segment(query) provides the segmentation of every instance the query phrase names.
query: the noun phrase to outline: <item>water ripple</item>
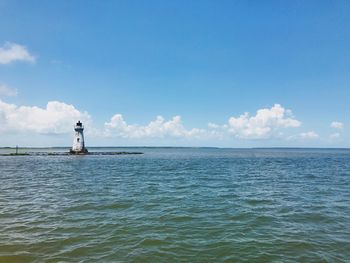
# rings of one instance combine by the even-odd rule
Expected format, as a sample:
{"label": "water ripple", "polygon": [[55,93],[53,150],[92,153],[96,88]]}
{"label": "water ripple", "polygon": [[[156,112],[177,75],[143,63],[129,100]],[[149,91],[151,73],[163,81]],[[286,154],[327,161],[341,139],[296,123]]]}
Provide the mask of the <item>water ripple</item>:
{"label": "water ripple", "polygon": [[200,262],[348,262],[350,255],[350,150],[268,150],[198,149],[149,149],[141,149],[146,154],[135,156],[39,156],[0,157],[0,262]]}

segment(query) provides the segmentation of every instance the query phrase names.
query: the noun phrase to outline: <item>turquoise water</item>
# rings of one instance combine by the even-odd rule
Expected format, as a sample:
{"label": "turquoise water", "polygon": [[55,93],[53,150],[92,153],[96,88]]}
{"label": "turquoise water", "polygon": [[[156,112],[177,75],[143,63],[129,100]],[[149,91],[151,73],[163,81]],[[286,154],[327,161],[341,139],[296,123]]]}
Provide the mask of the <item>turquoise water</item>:
{"label": "turquoise water", "polygon": [[[0,262],[314,262],[350,262],[350,150],[284,149],[258,149],[162,148],[137,148],[144,155],[109,156],[0,156]],[[115,151],[136,150],[116,148]]]}

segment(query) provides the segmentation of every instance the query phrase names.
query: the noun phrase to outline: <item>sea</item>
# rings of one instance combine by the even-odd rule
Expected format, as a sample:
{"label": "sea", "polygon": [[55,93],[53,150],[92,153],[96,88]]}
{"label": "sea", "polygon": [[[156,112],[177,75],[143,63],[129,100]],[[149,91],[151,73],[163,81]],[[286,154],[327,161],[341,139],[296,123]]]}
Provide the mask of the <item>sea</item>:
{"label": "sea", "polygon": [[[88,155],[84,156],[31,154],[27,156],[0,156],[0,262],[215,262],[350,262],[350,149],[282,149],[164,148],[140,148],[89,148],[89,152],[143,152],[138,155]],[[51,148],[47,149],[20,149],[20,151],[39,152],[66,152],[68,148]],[[1,149],[0,153],[10,152],[14,149]]]}

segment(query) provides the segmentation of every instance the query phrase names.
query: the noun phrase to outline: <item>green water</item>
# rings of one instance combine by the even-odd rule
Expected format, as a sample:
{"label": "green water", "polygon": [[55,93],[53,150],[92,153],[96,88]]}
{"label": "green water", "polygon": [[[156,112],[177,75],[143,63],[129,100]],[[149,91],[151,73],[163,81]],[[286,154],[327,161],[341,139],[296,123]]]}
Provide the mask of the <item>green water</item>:
{"label": "green water", "polygon": [[[257,149],[153,148],[138,149],[144,155],[110,156],[0,156],[0,262],[350,262],[350,150],[292,149]],[[114,151],[135,151],[135,147],[127,150],[119,148]]]}

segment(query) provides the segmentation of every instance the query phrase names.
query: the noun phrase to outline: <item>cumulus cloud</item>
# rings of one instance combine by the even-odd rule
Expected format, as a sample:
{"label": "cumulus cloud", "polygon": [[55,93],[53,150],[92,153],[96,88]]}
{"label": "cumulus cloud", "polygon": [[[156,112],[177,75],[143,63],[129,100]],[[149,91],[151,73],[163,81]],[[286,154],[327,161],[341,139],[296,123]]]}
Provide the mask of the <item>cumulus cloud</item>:
{"label": "cumulus cloud", "polygon": [[319,136],[316,132],[312,131],[310,131],[308,132],[300,133],[300,138],[305,139],[318,139],[319,137]]}
{"label": "cumulus cloud", "polygon": [[90,115],[86,112],[81,112],[73,106],[62,102],[54,101],[48,102],[46,108],[42,108],[35,106],[19,106],[7,103],[0,100],[0,133],[9,132],[31,132],[45,134],[54,134],[71,133],[73,125],[77,120],[81,120],[87,124],[91,122]]}
{"label": "cumulus cloud", "polygon": [[279,104],[275,104],[273,107],[269,108],[258,109],[255,116],[250,116],[248,112],[243,114],[238,117],[233,117],[229,118],[228,123],[228,131],[232,134],[239,138],[248,139],[262,139],[271,137],[278,130],[282,128],[290,128],[299,127],[301,124],[301,122],[295,119],[291,111],[284,108]]}
{"label": "cumulus cloud", "polygon": [[[144,125],[128,123],[121,114],[116,114],[99,129],[93,126],[91,116],[86,112],[80,111],[73,106],[62,102],[55,101],[51,101],[47,103],[46,107],[28,106],[19,106],[5,102],[0,99],[0,134],[9,133],[22,133],[57,134],[72,133],[72,126],[77,120],[81,120],[89,128],[87,131],[90,136],[111,138],[116,137],[130,139],[157,138],[181,138],[205,140],[206,139],[224,139],[231,140],[232,136],[242,139],[265,139],[273,137],[284,138],[280,129],[299,127],[302,123],[294,118],[291,111],[284,109],[281,105],[277,104],[270,108],[260,109],[252,117],[247,112],[238,117],[230,117],[226,124],[217,124],[209,122],[207,129],[185,127],[180,116],[175,116],[167,120],[158,115],[155,119]],[[303,139],[314,139],[319,137],[315,132],[306,132],[293,137]]]}
{"label": "cumulus cloud", "polygon": [[340,133],[332,133],[330,136],[331,139],[336,139],[340,137]]}
{"label": "cumulus cloud", "polygon": [[125,138],[162,138],[168,136],[173,137],[210,138],[216,138],[220,139],[234,135],[236,137],[243,139],[264,139],[269,138],[274,135],[280,135],[279,129],[284,128],[300,127],[301,122],[294,118],[291,111],[283,108],[280,104],[275,104],[272,108],[259,109],[255,116],[250,116],[248,112],[238,117],[231,117],[226,124],[221,125],[210,122],[208,124],[208,129],[200,129],[196,128],[188,129],[184,127],[180,116],[176,116],[169,120],[166,120],[160,116],[146,125],[128,124],[121,114],[117,114],[112,117],[110,121],[105,123],[105,134],[108,136],[117,136]]}
{"label": "cumulus cloud", "polygon": [[331,128],[338,129],[343,129],[344,125],[342,122],[337,121],[333,121],[330,125]]}
{"label": "cumulus cloud", "polygon": [[220,125],[210,122],[208,124],[208,128],[213,129],[219,129],[220,127]]}
{"label": "cumulus cloud", "polygon": [[157,116],[156,119],[143,126],[135,124],[129,124],[126,122],[121,114],[115,114],[110,121],[105,123],[105,134],[108,136],[117,136],[125,138],[162,138],[167,136],[174,137],[199,137],[207,132],[204,130],[195,128],[191,129],[186,129],[183,124],[180,116],[176,116],[171,119],[166,121],[162,116]]}
{"label": "cumulus cloud", "polygon": [[0,96],[17,96],[18,93],[17,90],[10,87],[6,85],[2,84],[0,84]]}
{"label": "cumulus cloud", "polygon": [[303,132],[296,135],[291,136],[286,139],[290,140],[312,140],[319,139],[320,136],[315,132],[313,131],[309,131],[307,132]]}
{"label": "cumulus cloud", "polygon": [[36,57],[29,53],[29,52],[26,47],[15,43],[6,42],[1,48],[0,46],[0,64],[8,64],[15,61],[23,61],[31,63],[35,63],[36,61]]}

